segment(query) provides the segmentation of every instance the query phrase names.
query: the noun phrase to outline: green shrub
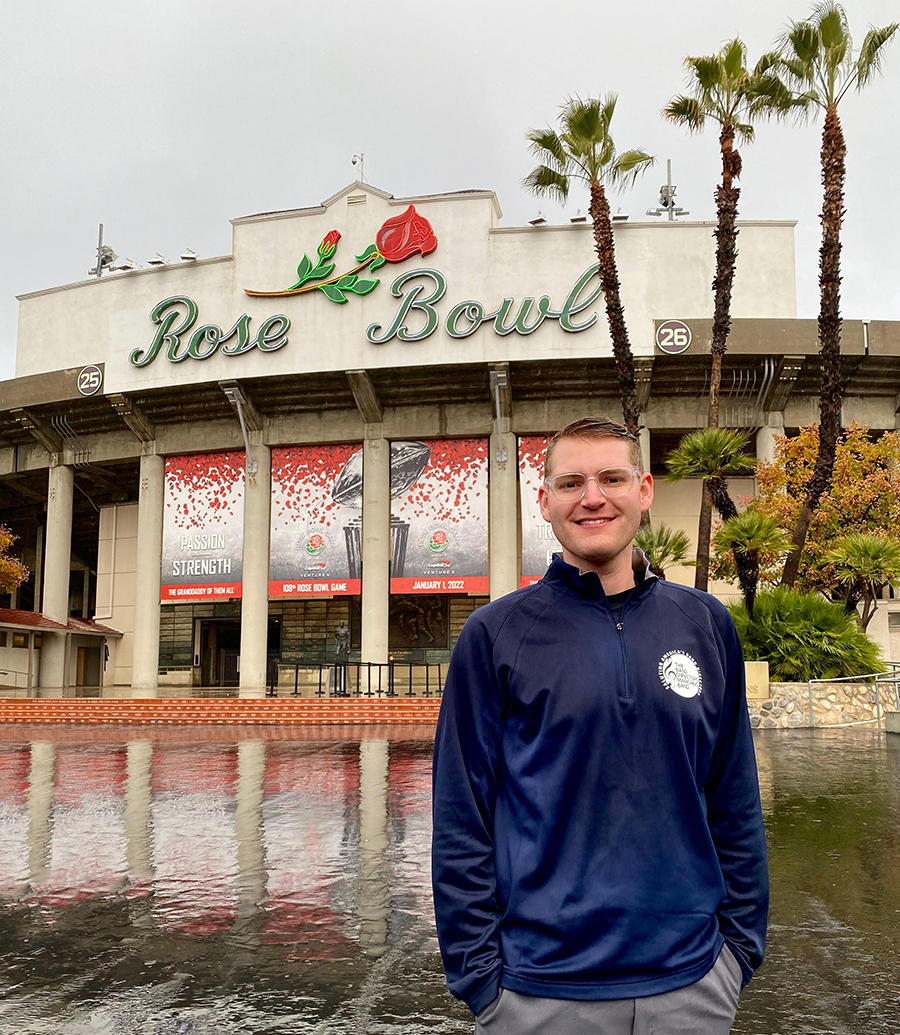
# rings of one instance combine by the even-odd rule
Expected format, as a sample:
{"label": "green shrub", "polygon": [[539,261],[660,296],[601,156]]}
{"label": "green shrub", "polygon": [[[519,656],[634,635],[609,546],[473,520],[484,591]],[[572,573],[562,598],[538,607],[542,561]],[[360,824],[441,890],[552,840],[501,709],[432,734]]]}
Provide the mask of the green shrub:
{"label": "green shrub", "polygon": [[880,671],[883,666],[879,650],[860,628],[855,616],[847,613],[844,607],[813,593],[805,594],[785,586],[756,596],[752,619],[748,617],[744,603],[730,605],[729,609],[735,622],[747,660],[769,661],[770,679],[776,682],[790,682],[854,676]]}

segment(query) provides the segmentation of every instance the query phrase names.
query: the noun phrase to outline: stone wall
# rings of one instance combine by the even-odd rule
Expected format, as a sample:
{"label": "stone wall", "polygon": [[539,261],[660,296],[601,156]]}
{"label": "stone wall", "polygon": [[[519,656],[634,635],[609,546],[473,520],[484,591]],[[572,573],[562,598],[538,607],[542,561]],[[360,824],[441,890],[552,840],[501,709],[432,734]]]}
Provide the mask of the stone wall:
{"label": "stone wall", "polygon": [[[814,683],[812,688],[814,726],[818,727],[842,725],[875,720],[877,712],[876,693],[874,684],[836,683]],[[807,683],[772,683],[768,700],[749,700],[748,705],[752,726],[760,728],[797,728],[810,726],[809,703],[809,691]],[[893,686],[882,684],[879,689],[882,717],[886,709],[894,708]]]}

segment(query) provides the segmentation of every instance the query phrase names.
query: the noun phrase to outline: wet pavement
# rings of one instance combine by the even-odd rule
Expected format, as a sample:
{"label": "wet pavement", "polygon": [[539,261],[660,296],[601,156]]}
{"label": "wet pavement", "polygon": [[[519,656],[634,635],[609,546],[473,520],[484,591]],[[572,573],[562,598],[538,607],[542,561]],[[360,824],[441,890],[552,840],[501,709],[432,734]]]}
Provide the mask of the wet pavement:
{"label": "wet pavement", "polygon": [[[0,732],[0,1035],[234,1033],[377,1033],[472,1032],[471,1015],[446,993],[433,925],[429,881],[431,728],[238,729],[5,728]],[[767,961],[743,996],[734,1031],[748,1035],[896,1035],[900,1018],[900,736],[857,730],[757,732],[756,739],[771,857],[772,921]]]}

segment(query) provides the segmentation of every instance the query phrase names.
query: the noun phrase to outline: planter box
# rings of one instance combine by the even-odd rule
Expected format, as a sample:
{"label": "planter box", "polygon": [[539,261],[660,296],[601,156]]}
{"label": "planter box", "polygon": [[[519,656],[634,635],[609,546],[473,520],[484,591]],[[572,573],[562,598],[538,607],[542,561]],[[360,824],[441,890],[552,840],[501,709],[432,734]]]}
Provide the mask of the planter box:
{"label": "planter box", "polygon": [[770,696],[769,673],[769,662],[750,661],[745,663],[746,692],[748,700],[767,700]]}

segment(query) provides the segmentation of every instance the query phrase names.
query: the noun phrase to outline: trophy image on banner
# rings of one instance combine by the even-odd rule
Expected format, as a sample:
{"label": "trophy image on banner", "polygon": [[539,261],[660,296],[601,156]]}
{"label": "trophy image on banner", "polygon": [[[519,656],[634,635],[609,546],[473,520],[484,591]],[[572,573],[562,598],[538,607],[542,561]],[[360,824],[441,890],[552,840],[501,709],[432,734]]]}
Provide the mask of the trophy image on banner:
{"label": "trophy image on banner", "polygon": [[[390,444],[390,495],[393,500],[406,492],[419,480],[429,463],[430,449],[425,443],[417,441],[397,441]],[[332,498],[336,503],[356,508],[361,506],[363,475],[363,450],[359,449],[346,463],[335,482],[332,491]],[[409,523],[393,516],[391,520],[391,578],[403,577],[409,529]],[[350,579],[361,579],[361,530],[362,520],[361,516],[351,520],[344,528]]]}

